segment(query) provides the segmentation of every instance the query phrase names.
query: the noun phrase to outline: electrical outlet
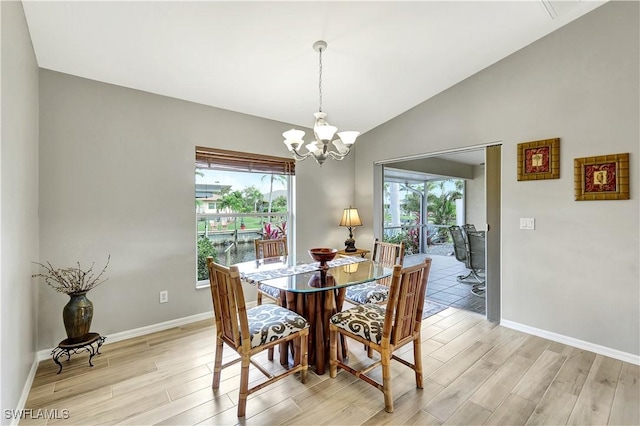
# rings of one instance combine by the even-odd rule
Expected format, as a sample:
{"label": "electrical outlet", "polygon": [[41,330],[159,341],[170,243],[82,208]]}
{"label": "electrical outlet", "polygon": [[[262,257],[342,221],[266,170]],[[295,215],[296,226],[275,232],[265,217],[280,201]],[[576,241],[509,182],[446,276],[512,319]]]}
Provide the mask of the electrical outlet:
{"label": "electrical outlet", "polygon": [[161,291],[160,294],[160,298],[159,302],[162,303],[167,303],[168,301],[168,291]]}

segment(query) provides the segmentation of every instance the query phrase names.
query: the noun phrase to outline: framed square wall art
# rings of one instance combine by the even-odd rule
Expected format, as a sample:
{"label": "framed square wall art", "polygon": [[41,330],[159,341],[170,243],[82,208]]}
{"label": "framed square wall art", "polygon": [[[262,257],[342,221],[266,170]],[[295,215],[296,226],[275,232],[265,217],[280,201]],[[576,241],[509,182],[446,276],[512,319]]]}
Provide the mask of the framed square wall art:
{"label": "framed square wall art", "polygon": [[629,153],[621,153],[591,157],[579,158],[574,159],[574,189],[576,201],[593,200],[622,200],[629,199]]}
{"label": "framed square wall art", "polygon": [[551,179],[557,179],[560,177],[559,138],[548,139],[518,144],[518,148],[517,159],[518,163],[517,170],[517,181]]}

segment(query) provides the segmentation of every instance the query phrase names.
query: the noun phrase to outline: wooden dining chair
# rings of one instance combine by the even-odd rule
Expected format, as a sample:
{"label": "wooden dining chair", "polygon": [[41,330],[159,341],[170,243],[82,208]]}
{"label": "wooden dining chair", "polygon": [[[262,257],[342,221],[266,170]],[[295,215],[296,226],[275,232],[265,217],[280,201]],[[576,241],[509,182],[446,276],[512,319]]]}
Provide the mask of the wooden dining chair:
{"label": "wooden dining chair", "polygon": [[[388,298],[390,285],[392,277],[390,276],[374,282],[365,283],[347,287],[345,295],[345,299],[353,304],[376,303],[381,304],[385,304]],[[396,244],[397,243],[382,242],[375,238],[372,254],[372,260],[390,268],[397,264],[403,265],[405,248],[403,242]]]}
{"label": "wooden dining chair", "polygon": [[[286,236],[276,239],[255,239],[254,242],[256,259],[261,259],[284,256],[288,255],[287,241]],[[261,305],[263,296],[273,300],[277,304],[281,305],[280,296],[280,291],[275,288],[261,284],[258,284],[256,301],[257,305]]]}
{"label": "wooden dining chair", "polygon": [[[239,272],[236,266],[226,267],[215,263],[212,257],[208,257],[207,261],[216,325],[216,346],[212,388],[217,390],[220,385],[221,372],[224,368],[241,361],[240,382],[237,417],[245,417],[247,395],[249,395],[287,376],[299,372],[301,382],[306,384],[308,369],[308,354],[307,350],[309,329],[308,321],[299,314],[274,304],[267,304],[247,309],[245,303]],[[277,375],[273,375],[251,357],[278,344],[294,340],[294,366]],[[249,365],[253,365],[269,378],[265,381],[249,387]],[[224,343],[235,351],[241,356],[222,365]]]}
{"label": "wooden dining chair", "polygon": [[[362,304],[331,316],[329,327],[330,333],[330,377],[335,379],[339,367],[381,390],[384,395],[385,411],[393,413],[393,399],[391,385],[391,374],[390,361],[394,359],[414,370],[417,389],[423,387],[421,344],[420,331],[426,290],[431,262],[427,257],[423,263],[403,269],[400,265],[396,265],[393,272],[389,299],[386,308],[377,304]],[[369,348],[380,354],[380,359],[359,370],[352,368],[338,358],[337,340],[339,336],[345,336],[363,343]],[[396,350],[409,343],[413,344],[414,364],[393,354]],[[378,366],[382,366],[382,384],[366,374]]]}

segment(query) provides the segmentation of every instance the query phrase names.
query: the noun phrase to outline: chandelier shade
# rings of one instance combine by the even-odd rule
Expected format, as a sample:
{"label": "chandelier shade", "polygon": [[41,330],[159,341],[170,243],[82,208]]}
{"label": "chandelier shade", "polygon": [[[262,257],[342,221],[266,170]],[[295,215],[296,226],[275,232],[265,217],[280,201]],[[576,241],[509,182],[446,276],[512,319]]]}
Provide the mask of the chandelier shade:
{"label": "chandelier shade", "polygon": [[[341,160],[347,156],[359,135],[358,131],[348,131],[338,132],[338,128],[329,124],[326,120],[327,113],[322,112],[322,52],[327,49],[327,43],[321,40],[313,43],[313,49],[319,53],[319,108],[318,112],[314,113],[315,121],[313,128],[314,136],[315,140],[305,145],[304,138],[305,132],[300,130],[292,129],[283,133],[284,143],[295,159],[301,161],[312,156],[318,164],[322,165],[326,159],[330,157],[336,160]],[[299,152],[302,145],[307,149],[306,153]],[[337,149],[332,151],[330,144],[331,144]],[[333,139],[337,132],[337,140]]]}

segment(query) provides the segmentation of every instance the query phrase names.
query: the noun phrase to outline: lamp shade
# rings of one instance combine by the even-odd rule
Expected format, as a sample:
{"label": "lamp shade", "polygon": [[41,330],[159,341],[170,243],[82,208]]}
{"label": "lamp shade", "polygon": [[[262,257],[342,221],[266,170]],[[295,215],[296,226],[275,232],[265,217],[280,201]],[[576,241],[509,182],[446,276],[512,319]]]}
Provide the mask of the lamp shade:
{"label": "lamp shade", "polygon": [[362,226],[362,223],[359,217],[358,212],[356,208],[350,208],[352,207],[344,209],[344,210],[339,226],[350,227],[358,226]]}

